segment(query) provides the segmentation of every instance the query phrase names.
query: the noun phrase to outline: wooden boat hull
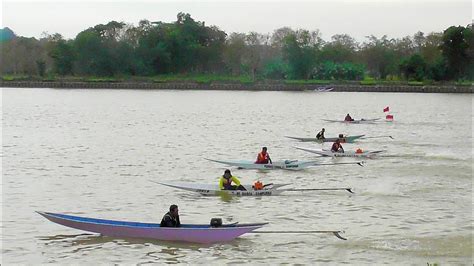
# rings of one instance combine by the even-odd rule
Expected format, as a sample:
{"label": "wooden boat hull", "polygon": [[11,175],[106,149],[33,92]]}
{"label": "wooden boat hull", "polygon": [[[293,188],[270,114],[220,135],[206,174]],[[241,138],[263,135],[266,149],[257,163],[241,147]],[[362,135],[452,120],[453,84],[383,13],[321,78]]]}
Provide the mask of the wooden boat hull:
{"label": "wooden boat hull", "polygon": [[188,225],[184,224],[178,228],[161,228],[160,224],[152,223],[129,222],[89,218],[76,216],[44,212],[37,212],[41,215],[52,222],[68,227],[90,232],[98,233],[105,236],[118,237],[145,238],[169,241],[174,241],[200,243],[205,244],[230,241],[244,234],[260,228],[266,224],[266,223],[224,225],[220,227],[210,227],[210,225]]}
{"label": "wooden boat hull", "polygon": [[341,138],[337,137],[325,138],[326,139],[309,138],[297,137],[285,136],[285,137],[297,140],[304,142],[316,142],[320,143],[327,142],[334,142],[338,139],[343,143],[352,143],[358,139],[363,137],[366,135],[356,135],[352,136],[348,136]]}

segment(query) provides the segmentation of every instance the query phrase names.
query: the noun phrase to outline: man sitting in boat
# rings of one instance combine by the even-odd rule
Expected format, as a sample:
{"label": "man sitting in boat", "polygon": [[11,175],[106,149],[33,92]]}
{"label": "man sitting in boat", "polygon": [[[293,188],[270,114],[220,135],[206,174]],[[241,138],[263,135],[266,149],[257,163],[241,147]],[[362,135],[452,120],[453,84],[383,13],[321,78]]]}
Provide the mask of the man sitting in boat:
{"label": "man sitting in boat", "polygon": [[161,227],[180,227],[180,221],[178,211],[178,206],[173,204],[173,205],[170,206],[168,214],[167,212],[162,219],[160,226]]}
{"label": "man sitting in boat", "polygon": [[343,134],[339,134],[338,137],[341,143],[345,143],[346,141],[346,140]]}
{"label": "man sitting in boat", "polygon": [[344,152],[344,150],[341,144],[341,142],[339,138],[333,143],[331,150],[333,152],[345,153]]}
{"label": "man sitting in boat", "polygon": [[[226,169],[223,176],[220,178],[219,185],[219,189],[222,190],[246,190],[245,187],[242,186],[239,179],[231,174],[231,171],[228,169]],[[233,182],[236,185],[232,185]]]}
{"label": "man sitting in boat", "polygon": [[354,119],[348,114],[347,114],[344,120],[345,121],[354,121]]}
{"label": "man sitting in boat", "polygon": [[261,152],[258,154],[257,159],[255,163],[258,164],[268,164],[268,163],[272,164],[272,161],[268,153],[267,152],[267,147],[263,147]]}
{"label": "man sitting in boat", "polygon": [[325,139],[324,132],[325,134],[325,128],[321,128],[323,129],[318,133],[317,132],[316,139],[320,140]]}

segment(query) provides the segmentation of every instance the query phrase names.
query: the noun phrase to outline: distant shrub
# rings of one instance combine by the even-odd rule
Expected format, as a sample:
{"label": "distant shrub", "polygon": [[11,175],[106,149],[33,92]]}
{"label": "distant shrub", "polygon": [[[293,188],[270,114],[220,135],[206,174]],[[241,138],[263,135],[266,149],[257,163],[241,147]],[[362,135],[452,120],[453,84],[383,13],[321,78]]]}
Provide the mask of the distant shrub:
{"label": "distant shrub", "polygon": [[407,84],[410,86],[423,86],[424,84],[424,82],[422,81],[409,81]]}

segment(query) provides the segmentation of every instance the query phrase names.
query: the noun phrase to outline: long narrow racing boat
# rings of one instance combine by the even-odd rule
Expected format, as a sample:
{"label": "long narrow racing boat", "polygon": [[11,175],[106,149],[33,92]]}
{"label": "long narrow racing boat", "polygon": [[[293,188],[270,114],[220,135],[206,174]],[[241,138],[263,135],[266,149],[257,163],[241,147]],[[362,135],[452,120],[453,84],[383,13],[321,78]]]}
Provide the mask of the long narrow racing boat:
{"label": "long narrow racing boat", "polygon": [[131,222],[90,218],[62,214],[45,212],[37,212],[41,215],[52,222],[68,227],[90,232],[99,233],[105,236],[118,237],[145,238],[170,241],[175,241],[199,243],[205,243],[205,244],[230,241],[242,235],[253,231],[263,226],[268,223],[236,224],[223,225],[218,227],[213,227],[209,225],[201,224],[182,224],[181,227],[174,228],[168,227],[160,227],[160,224],[152,223]]}
{"label": "long narrow racing boat", "polygon": [[363,119],[358,119],[350,121],[340,120],[323,119],[323,121],[330,122],[335,122],[351,124],[366,124],[374,123],[379,120],[380,120],[380,118],[368,119],[367,119],[361,118]]}
{"label": "long narrow racing boat", "polygon": [[330,165],[337,165],[356,164],[363,167],[363,162],[350,162],[328,163],[322,163],[318,161],[310,161],[300,162],[296,160],[292,161],[285,161],[273,162],[273,164],[256,164],[250,161],[223,161],[215,160],[204,158],[204,159],[215,162],[231,166],[235,166],[241,169],[245,169],[268,170],[280,169],[291,170],[300,170],[305,169],[310,167]]}
{"label": "long narrow racing boat", "polygon": [[355,135],[353,136],[346,136],[342,138],[337,137],[323,138],[325,139],[309,138],[299,137],[285,136],[285,137],[297,140],[304,142],[316,142],[320,143],[327,142],[335,142],[338,138],[341,142],[342,143],[352,143],[361,138],[365,136],[366,135]]}
{"label": "long narrow racing boat", "polygon": [[219,163],[244,169],[270,170],[280,169],[291,170],[300,170],[305,169],[312,166],[318,165],[318,161],[301,161],[295,160],[275,161],[271,164],[257,164],[252,161],[239,160],[233,161],[228,161],[216,160],[203,158],[210,161]]}
{"label": "long narrow racing boat", "polygon": [[318,149],[313,149],[298,147],[294,147],[297,149],[316,154],[327,157],[346,157],[367,158],[371,158],[376,156],[380,153],[384,150],[366,151],[359,152],[355,151],[335,152],[330,151],[332,150]]}
{"label": "long narrow racing boat", "polygon": [[323,191],[340,190],[344,190],[353,193],[352,189],[347,187],[341,188],[305,188],[301,189],[291,188],[282,188],[292,184],[270,184],[266,185],[261,189],[256,189],[251,185],[242,185],[247,190],[220,190],[217,184],[213,184],[180,183],[172,182],[159,182],[151,181],[154,183],[160,184],[166,186],[178,189],[195,192],[205,196],[218,196],[222,195],[241,196],[272,196],[279,195],[284,192],[295,191]]}

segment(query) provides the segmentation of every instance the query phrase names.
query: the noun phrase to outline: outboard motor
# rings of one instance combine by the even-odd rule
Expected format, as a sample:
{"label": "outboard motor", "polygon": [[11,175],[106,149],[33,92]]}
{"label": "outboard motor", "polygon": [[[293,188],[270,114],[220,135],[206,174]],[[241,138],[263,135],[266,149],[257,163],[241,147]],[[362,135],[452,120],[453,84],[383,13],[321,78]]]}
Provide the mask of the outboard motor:
{"label": "outboard motor", "polygon": [[222,219],[220,218],[212,218],[210,222],[211,227],[221,227],[222,225]]}

